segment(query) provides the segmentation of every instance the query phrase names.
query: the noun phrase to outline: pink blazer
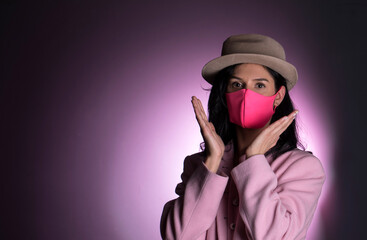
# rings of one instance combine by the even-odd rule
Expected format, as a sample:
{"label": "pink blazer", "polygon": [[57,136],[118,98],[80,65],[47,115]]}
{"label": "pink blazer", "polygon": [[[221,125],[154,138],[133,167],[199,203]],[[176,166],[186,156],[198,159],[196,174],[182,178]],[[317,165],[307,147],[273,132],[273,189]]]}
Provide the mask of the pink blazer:
{"label": "pink blazer", "polygon": [[273,160],[262,155],[256,155],[246,159],[246,155],[241,157],[247,160],[233,168],[233,153],[231,145],[226,147],[231,149],[225,152],[219,168],[220,174],[211,173],[204,164],[205,157],[202,152],[186,157],[184,164],[184,171],[181,176],[182,182],[177,185],[176,192],[179,197],[165,204],[161,219],[161,233],[163,239],[187,240],[204,239],[233,239],[237,240],[241,239],[305,239],[307,231],[313,217],[325,178],[324,170],[318,158],[310,153],[297,149],[287,152]]}

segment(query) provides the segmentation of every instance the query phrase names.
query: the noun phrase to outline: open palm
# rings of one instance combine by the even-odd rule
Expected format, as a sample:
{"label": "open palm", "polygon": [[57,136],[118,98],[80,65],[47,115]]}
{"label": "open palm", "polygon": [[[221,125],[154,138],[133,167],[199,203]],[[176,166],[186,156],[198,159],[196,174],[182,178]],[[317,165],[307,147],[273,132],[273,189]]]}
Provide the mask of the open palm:
{"label": "open palm", "polygon": [[195,112],[196,118],[201,130],[201,133],[203,137],[205,143],[205,147],[207,156],[207,159],[209,159],[216,163],[216,164],[213,165],[219,165],[219,163],[223,155],[225,147],[223,142],[220,136],[216,133],[214,125],[210,122],[209,122],[201,103],[201,101],[194,96],[192,98],[192,104]]}

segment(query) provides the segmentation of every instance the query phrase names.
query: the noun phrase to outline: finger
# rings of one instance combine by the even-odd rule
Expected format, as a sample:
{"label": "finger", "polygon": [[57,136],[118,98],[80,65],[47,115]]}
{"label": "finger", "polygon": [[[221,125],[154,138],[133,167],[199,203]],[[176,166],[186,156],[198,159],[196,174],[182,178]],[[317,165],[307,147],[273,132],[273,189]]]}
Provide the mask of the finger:
{"label": "finger", "polygon": [[[206,115],[202,113],[202,109],[198,105],[198,99],[194,99],[194,96],[192,101],[196,117],[197,120],[202,132],[206,134],[204,134],[205,136],[208,132],[209,133],[209,135],[212,130],[210,126],[208,121],[207,120]],[[215,130],[214,131],[215,133]]]}
{"label": "finger", "polygon": [[205,124],[203,121],[203,120],[200,113],[199,109],[195,100],[193,96],[192,103],[195,114],[195,116],[197,120],[200,127],[203,128]]}
{"label": "finger", "polygon": [[193,101],[196,111],[197,117],[204,139],[209,140],[207,139],[212,138],[216,139],[216,141],[220,140],[221,142],[221,138],[216,133],[214,125],[210,122],[208,122],[207,117],[202,106],[201,101],[194,96],[193,97]]}
{"label": "finger", "polygon": [[200,106],[199,101],[194,95],[192,99],[192,101],[194,105],[194,106],[196,109],[197,114],[205,120],[206,118],[205,113],[202,112],[202,108]]}
{"label": "finger", "polygon": [[202,112],[205,113],[205,111],[203,107],[200,99],[197,99],[199,106]]}
{"label": "finger", "polygon": [[202,116],[205,120],[209,120],[207,118],[207,116],[201,102],[198,98],[197,100],[198,104],[202,114]]}
{"label": "finger", "polygon": [[198,101],[196,101],[197,115],[198,115],[197,117],[201,120],[202,124],[209,128],[210,131],[211,129],[209,123],[205,114],[200,107]]}
{"label": "finger", "polygon": [[[205,142],[208,147],[208,148],[215,146],[219,146],[223,145],[223,141],[222,140],[218,134],[216,134],[214,125],[212,123],[208,122],[205,114],[203,114],[205,115],[199,114],[203,112],[203,108],[200,108],[200,106],[198,106],[198,100],[193,97],[192,102],[197,120],[200,127],[201,133]],[[205,118],[205,119],[202,118],[206,117]]]}
{"label": "finger", "polygon": [[269,125],[265,130],[269,131],[273,131],[276,130],[282,125],[286,122],[287,122],[289,118],[288,116],[285,116],[281,118]]}
{"label": "finger", "polygon": [[197,111],[195,112],[196,116],[196,119],[198,123],[200,128],[201,128],[201,129],[203,132],[205,128],[208,128],[206,121],[203,120],[201,115],[199,115],[201,114],[197,112],[198,110],[194,110]]}
{"label": "finger", "polygon": [[296,110],[290,113],[290,114],[279,119],[270,125],[271,126],[273,127],[271,128],[276,128],[280,126],[289,123],[287,122],[292,122],[295,116],[296,114],[297,116],[298,110]]}
{"label": "finger", "polygon": [[198,99],[194,96],[192,101],[193,103],[193,105],[196,111],[199,116],[203,117],[202,111],[199,104]]}
{"label": "finger", "polygon": [[290,125],[294,120],[297,114],[298,114],[298,110],[296,110],[294,111],[288,115],[285,119],[282,119],[281,124],[274,129],[274,131],[279,133],[279,135],[283,133]]}
{"label": "finger", "polygon": [[201,113],[204,120],[207,121],[208,121],[208,118],[203,107],[203,105],[202,105],[200,100],[198,98],[198,103],[200,110]]}
{"label": "finger", "polygon": [[266,134],[275,138],[278,139],[281,134],[285,131],[292,122],[293,120],[293,116],[295,112],[295,111],[293,112],[287,116],[285,116],[279,119],[275,122],[271,124],[268,128],[265,129]]}

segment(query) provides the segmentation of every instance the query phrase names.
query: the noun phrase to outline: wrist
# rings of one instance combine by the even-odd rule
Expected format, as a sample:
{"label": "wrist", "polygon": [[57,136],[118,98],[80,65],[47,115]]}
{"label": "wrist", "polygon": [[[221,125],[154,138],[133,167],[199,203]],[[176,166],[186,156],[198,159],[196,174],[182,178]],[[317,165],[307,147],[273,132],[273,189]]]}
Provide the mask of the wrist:
{"label": "wrist", "polygon": [[210,157],[210,156],[206,158],[205,163],[205,164],[207,168],[210,172],[217,173],[218,169],[220,164],[221,158],[215,157]]}
{"label": "wrist", "polygon": [[260,153],[262,152],[248,150],[247,152],[246,150],[246,159],[256,155],[262,155],[265,153]]}

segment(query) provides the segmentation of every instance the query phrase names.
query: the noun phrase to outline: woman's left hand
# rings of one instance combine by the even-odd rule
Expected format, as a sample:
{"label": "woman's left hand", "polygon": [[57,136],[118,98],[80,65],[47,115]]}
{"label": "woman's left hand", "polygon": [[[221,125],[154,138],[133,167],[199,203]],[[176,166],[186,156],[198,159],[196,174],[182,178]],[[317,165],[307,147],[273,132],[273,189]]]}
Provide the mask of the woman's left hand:
{"label": "woman's left hand", "polygon": [[248,158],[254,155],[264,154],[270,149],[275,146],[280,136],[288,127],[291,124],[298,112],[298,110],[294,110],[290,115],[281,118],[264,129],[255,139],[246,150],[246,158]]}

